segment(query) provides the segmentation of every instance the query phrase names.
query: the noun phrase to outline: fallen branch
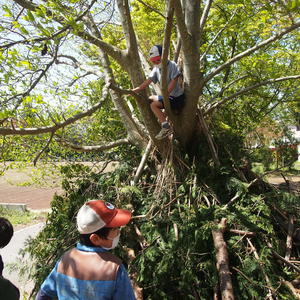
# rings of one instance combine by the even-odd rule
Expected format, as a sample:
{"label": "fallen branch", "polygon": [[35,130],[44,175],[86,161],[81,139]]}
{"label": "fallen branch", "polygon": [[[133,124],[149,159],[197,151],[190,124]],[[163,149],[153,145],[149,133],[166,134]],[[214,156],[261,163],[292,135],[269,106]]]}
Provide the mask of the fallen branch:
{"label": "fallen branch", "polygon": [[289,288],[290,291],[292,292],[293,296],[299,299],[300,299],[300,295],[299,291],[295,288],[291,282],[287,281],[283,281],[282,283]]}
{"label": "fallen branch", "polygon": [[249,237],[247,238],[251,237],[255,237],[257,236],[256,233],[252,232],[243,231],[241,230],[237,230],[226,228],[226,233],[228,233],[234,236],[240,236]]}
{"label": "fallen branch", "polygon": [[[263,177],[269,174],[274,173],[274,172],[286,167],[290,165],[298,159],[298,157],[296,157],[293,159],[288,163],[283,166],[271,171],[269,171],[259,176],[253,180],[248,184],[247,188],[249,191],[249,188],[253,185],[259,180]],[[222,209],[224,210],[233,204],[242,194],[243,193],[240,193],[233,197]]]}
{"label": "fallen branch", "polygon": [[300,268],[299,268],[293,264],[289,261],[287,260],[276,252],[273,248],[273,247],[266,237],[265,236],[265,240],[268,246],[271,250],[273,255],[278,259],[282,261],[287,265],[289,266],[297,272],[300,273]]}
{"label": "fallen branch", "polygon": [[288,228],[288,232],[286,244],[286,251],[285,258],[286,260],[290,260],[291,252],[292,252],[293,240],[293,235],[294,223],[294,219],[292,215],[290,214],[289,213]]}
{"label": "fallen branch", "polygon": [[220,289],[222,300],[234,300],[233,285],[232,287],[231,273],[229,269],[229,262],[227,245],[224,239],[224,233],[226,229],[227,225],[227,219],[222,217],[221,223],[216,225],[218,229],[212,230],[213,239],[216,250],[217,267],[219,276],[220,285]]}

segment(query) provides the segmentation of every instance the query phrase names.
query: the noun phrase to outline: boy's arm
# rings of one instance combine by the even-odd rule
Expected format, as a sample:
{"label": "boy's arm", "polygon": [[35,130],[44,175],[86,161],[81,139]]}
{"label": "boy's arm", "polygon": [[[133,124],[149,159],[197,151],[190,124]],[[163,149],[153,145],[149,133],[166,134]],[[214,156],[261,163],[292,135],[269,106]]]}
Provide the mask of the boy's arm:
{"label": "boy's arm", "polygon": [[133,91],[137,93],[138,93],[146,88],[150,85],[151,82],[152,84],[152,80],[153,79],[149,78],[143,82],[140,86],[133,89],[131,90]]}
{"label": "boy's arm", "polygon": [[171,82],[168,88],[168,97],[170,97],[171,92],[172,92],[176,85],[177,84],[178,76],[174,78]]}
{"label": "boy's arm", "polygon": [[41,289],[40,289],[37,294],[35,300],[52,300],[53,298],[44,293]]}
{"label": "boy's arm", "polygon": [[127,272],[123,264],[121,264],[119,268],[117,277],[116,288],[112,299],[115,300],[136,300],[136,298]]}

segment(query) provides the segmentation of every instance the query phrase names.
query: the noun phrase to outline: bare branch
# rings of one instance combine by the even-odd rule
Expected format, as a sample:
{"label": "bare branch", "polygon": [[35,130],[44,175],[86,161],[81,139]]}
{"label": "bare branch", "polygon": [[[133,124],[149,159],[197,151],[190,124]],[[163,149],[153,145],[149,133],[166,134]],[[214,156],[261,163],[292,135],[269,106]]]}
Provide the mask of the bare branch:
{"label": "bare branch", "polygon": [[215,224],[217,228],[212,230],[212,234],[216,251],[217,268],[218,272],[219,279],[220,285],[220,291],[223,299],[234,300],[233,285],[232,287],[231,273],[229,269],[229,265],[228,248],[226,243],[224,239],[224,233],[226,229],[227,225],[227,218],[222,218],[220,224]]}
{"label": "bare branch", "polygon": [[58,58],[67,58],[71,60],[73,62],[71,63],[68,61],[62,61],[58,59],[56,60],[56,64],[64,64],[69,65],[75,68],[78,68],[86,72],[88,73],[85,76],[89,74],[93,74],[103,79],[104,81],[105,77],[104,73],[99,70],[100,69],[90,68],[85,65],[81,63],[75,58],[69,55],[59,55]]}
{"label": "bare branch", "polygon": [[27,97],[30,93],[37,85],[44,76],[46,76],[47,72],[53,64],[55,62],[58,49],[58,44],[55,49],[55,53],[51,61],[47,64],[45,69],[40,70],[41,74],[38,77],[29,87],[24,93],[16,95],[6,100],[6,102],[8,102],[13,99],[16,98],[21,97],[18,101],[15,107],[16,110],[18,107],[22,102],[24,97]]}
{"label": "bare branch", "polygon": [[293,238],[294,222],[294,218],[292,214],[289,214],[288,227],[288,231],[286,243],[286,251],[285,258],[286,260],[290,260],[291,252],[292,252]]}

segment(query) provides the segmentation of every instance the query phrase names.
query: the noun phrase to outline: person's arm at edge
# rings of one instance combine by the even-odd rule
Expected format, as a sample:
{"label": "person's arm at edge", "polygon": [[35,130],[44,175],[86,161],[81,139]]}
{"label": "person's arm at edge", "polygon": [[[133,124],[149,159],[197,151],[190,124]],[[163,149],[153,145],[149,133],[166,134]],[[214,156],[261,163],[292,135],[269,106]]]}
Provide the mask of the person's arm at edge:
{"label": "person's arm at edge", "polygon": [[117,279],[116,289],[112,299],[115,300],[136,300],[136,298],[127,272],[123,264],[121,264],[118,272]]}
{"label": "person's arm at edge", "polygon": [[131,90],[133,91],[137,93],[138,93],[146,88],[152,83],[152,79],[150,78],[149,78],[143,82],[140,86],[133,89]]}
{"label": "person's arm at edge", "polygon": [[52,300],[53,298],[44,293],[41,289],[40,289],[37,294],[35,300]]}
{"label": "person's arm at edge", "polygon": [[178,76],[174,78],[171,82],[168,88],[168,97],[170,97],[171,92],[172,92],[176,85],[177,84]]}

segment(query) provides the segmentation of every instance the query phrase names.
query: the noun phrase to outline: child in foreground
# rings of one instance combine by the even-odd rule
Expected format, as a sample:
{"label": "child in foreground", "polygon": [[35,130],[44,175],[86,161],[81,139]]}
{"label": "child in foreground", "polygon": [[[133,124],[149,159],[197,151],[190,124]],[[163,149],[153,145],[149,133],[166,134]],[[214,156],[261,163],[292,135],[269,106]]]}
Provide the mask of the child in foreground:
{"label": "child in foreground", "polygon": [[[3,271],[4,267],[3,261],[1,255],[0,256],[0,299],[3,300],[19,300],[20,294],[19,289],[12,283],[7,279],[2,276]],[[10,241],[13,235],[13,227],[9,220],[6,219],[1,217],[0,220],[0,248],[4,248]]]}
{"label": "child in foreground", "polygon": [[128,210],[117,209],[110,203],[99,200],[93,200],[84,204],[79,211],[77,215],[77,227],[79,234],[80,241],[75,248],[63,254],[50,274],[43,283],[35,299],[38,300],[49,300],[57,296],[61,300],[77,299],[94,300],[102,299],[127,300],[134,300],[136,299],[126,270],[120,259],[108,252],[108,250],[114,249],[118,243],[120,235],[120,227],[125,225],[131,220],[131,212]]}
{"label": "child in foreground", "polygon": [[[184,97],[183,92],[178,82],[178,78],[181,74],[177,65],[175,62],[168,60],[167,65],[167,72],[168,94],[170,105],[172,110],[177,110],[181,109],[184,105]],[[143,82],[140,86],[133,89],[133,91],[137,93],[143,90],[149,86],[152,82],[154,83],[161,82],[161,66],[162,46],[156,45],[151,48],[149,52],[150,60],[155,65],[148,79]],[[153,112],[159,120],[162,126],[162,128],[158,135],[154,138],[160,140],[164,138],[173,132],[173,128],[168,122],[162,110],[164,107],[163,96],[159,95],[151,95],[149,98],[151,108]]]}

